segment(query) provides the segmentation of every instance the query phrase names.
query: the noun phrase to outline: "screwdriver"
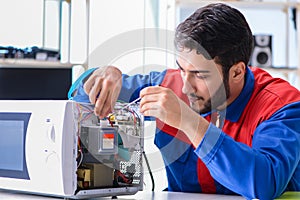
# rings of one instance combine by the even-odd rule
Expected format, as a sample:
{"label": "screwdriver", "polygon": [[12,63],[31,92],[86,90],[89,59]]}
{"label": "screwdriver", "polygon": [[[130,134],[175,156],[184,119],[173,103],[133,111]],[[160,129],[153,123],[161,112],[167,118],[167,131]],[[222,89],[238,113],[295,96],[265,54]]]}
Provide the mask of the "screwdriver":
{"label": "screwdriver", "polygon": [[[138,98],[127,104],[119,109],[117,110],[120,111],[121,111],[129,107],[140,100],[141,100],[141,97]],[[109,115],[115,115],[116,114],[115,110],[114,112]]]}
{"label": "screwdriver", "polygon": [[129,107],[140,100],[141,100],[141,97],[138,98],[124,106],[119,110],[123,110]]}
{"label": "screwdriver", "polygon": [[[138,98],[134,100],[126,105],[122,107],[121,106],[121,110],[120,108],[119,111],[123,110],[129,107],[135,103],[141,100],[141,97],[138,97]],[[116,113],[117,112],[113,112],[112,114],[111,112],[111,115],[115,115]],[[160,86],[160,84],[159,84],[155,86]]]}

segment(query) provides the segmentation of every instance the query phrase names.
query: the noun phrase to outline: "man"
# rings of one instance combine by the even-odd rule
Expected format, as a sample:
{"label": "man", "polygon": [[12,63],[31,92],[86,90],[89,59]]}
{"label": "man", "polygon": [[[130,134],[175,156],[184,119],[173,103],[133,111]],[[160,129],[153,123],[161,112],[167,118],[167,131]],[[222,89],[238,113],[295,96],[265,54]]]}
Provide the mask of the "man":
{"label": "man", "polygon": [[177,27],[175,37],[175,43],[178,50],[177,62],[179,69],[175,70],[168,69],[162,72],[153,72],[148,75],[127,76],[112,66],[89,71],[79,79],[70,92],[74,95],[73,99],[77,101],[89,101],[95,105],[95,114],[101,117],[107,116],[117,99],[128,101],[141,97],[140,110],[145,116],[152,116],[157,118],[157,130],[155,138],[155,143],[161,151],[166,167],[169,191],[197,192],[227,194],[239,194],[247,198],[274,199],[286,191],[300,191],[300,92],[285,81],[272,77],[261,69],[247,66],[252,50],[252,33],[243,15],[237,10],[224,4],[211,4],[198,10]]}

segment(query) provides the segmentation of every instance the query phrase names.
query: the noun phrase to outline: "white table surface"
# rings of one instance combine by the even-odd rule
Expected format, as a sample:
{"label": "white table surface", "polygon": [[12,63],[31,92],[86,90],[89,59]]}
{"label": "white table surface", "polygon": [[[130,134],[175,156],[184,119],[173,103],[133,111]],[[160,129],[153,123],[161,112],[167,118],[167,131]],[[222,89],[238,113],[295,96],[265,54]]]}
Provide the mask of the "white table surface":
{"label": "white table surface", "polygon": [[204,194],[196,193],[191,193],[171,192],[153,192],[155,193],[149,192],[139,192],[135,195],[131,196],[121,196],[117,198],[120,200],[230,200],[245,200],[244,198],[240,196],[226,195]]}
{"label": "white table surface", "polygon": [[[195,193],[191,193],[169,192],[152,192],[145,191],[141,192],[136,193],[138,194],[132,195],[128,195],[118,196],[117,199],[120,200],[229,200],[227,199],[234,200],[244,200],[244,198],[240,196],[222,195],[205,194]],[[4,191],[0,191],[0,200],[53,200],[64,199],[62,198],[44,196],[25,194],[18,193],[14,192]],[[104,200],[113,199],[110,197],[101,197],[97,198],[93,198],[93,200]]]}

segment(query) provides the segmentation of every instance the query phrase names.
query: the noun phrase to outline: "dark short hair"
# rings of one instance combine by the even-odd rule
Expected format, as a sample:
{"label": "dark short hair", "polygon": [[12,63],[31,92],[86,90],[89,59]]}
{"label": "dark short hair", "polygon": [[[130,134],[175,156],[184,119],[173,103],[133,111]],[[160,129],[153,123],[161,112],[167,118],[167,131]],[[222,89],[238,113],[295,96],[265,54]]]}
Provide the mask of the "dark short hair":
{"label": "dark short hair", "polygon": [[247,65],[251,55],[253,47],[253,38],[251,30],[245,18],[241,12],[234,8],[222,3],[214,3],[200,8],[184,21],[178,25],[175,35],[175,47],[180,51],[184,49],[197,50],[197,54],[203,54],[206,59],[214,59],[215,62],[223,67],[223,75],[227,74],[231,66],[241,61]]}

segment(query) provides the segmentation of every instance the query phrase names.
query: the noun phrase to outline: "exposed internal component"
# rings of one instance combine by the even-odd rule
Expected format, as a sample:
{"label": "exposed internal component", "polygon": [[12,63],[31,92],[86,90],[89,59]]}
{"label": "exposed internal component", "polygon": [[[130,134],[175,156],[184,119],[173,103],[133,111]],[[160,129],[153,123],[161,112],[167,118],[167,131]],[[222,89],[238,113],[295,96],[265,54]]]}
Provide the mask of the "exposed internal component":
{"label": "exposed internal component", "polygon": [[100,119],[94,115],[94,106],[90,104],[83,104],[77,103],[75,112],[78,128],[78,141],[77,164],[78,165],[77,174],[78,189],[88,189],[108,187],[131,186],[138,186],[142,188],[142,165],[143,139],[143,117],[139,112],[139,105],[135,104],[125,107],[128,103],[117,102],[113,113],[103,119]]}

